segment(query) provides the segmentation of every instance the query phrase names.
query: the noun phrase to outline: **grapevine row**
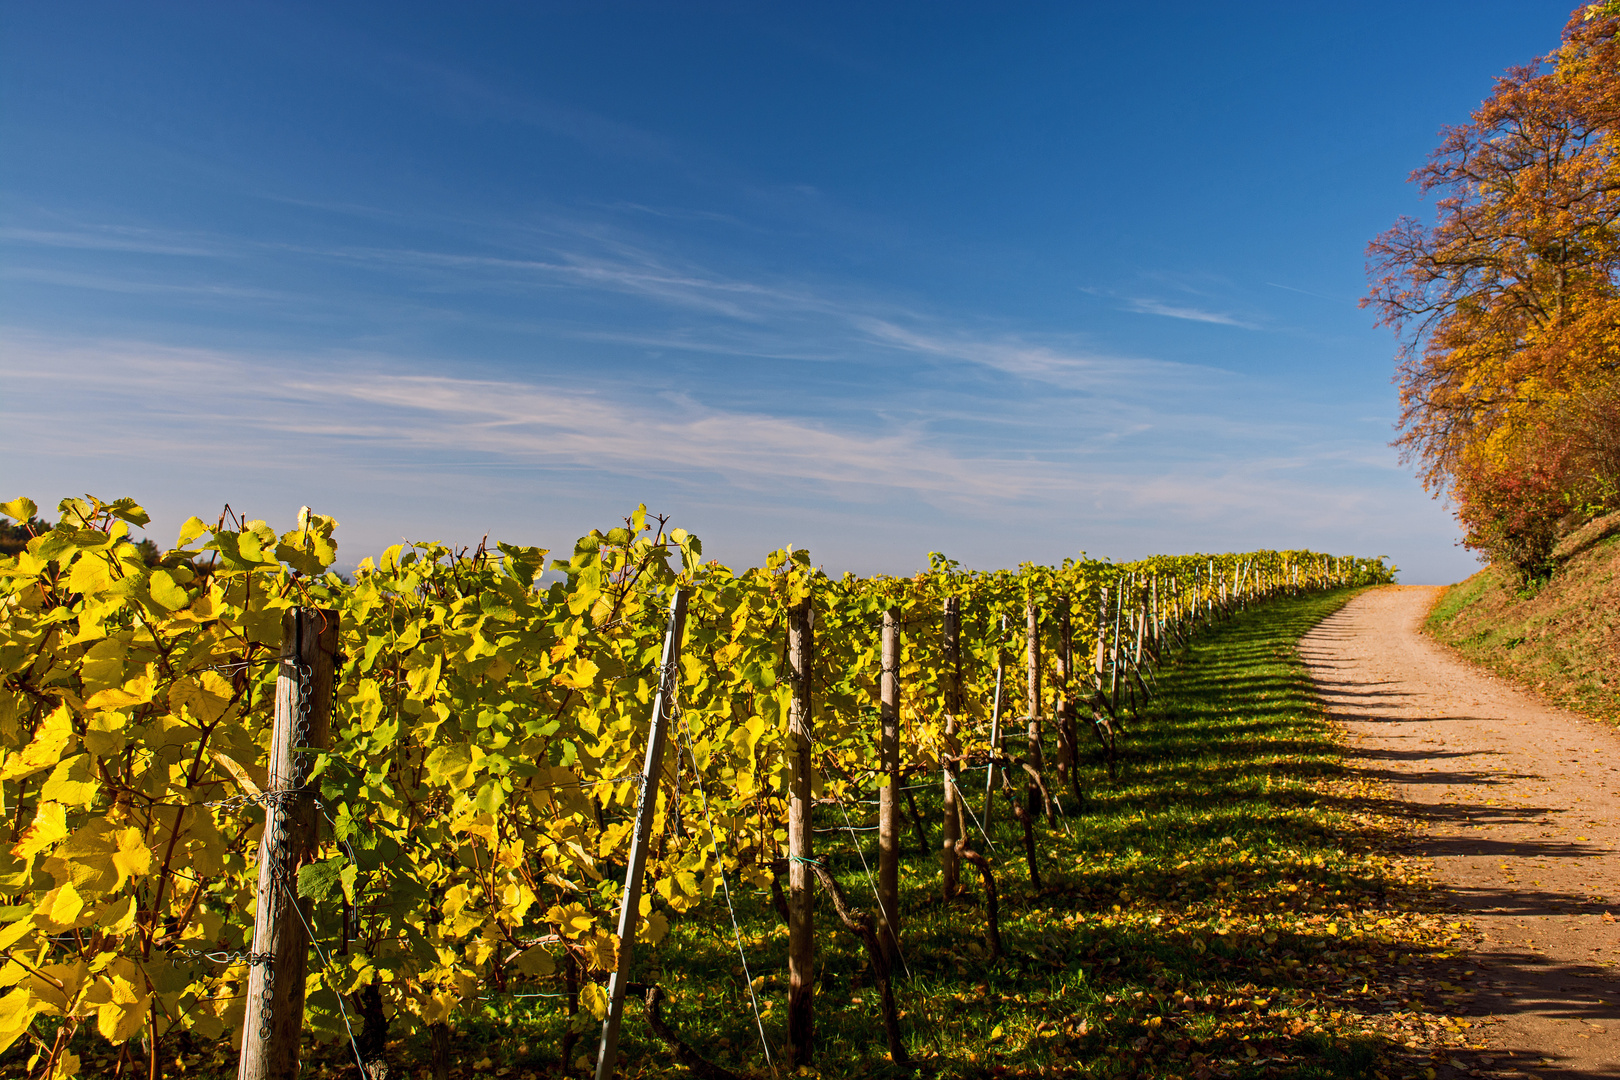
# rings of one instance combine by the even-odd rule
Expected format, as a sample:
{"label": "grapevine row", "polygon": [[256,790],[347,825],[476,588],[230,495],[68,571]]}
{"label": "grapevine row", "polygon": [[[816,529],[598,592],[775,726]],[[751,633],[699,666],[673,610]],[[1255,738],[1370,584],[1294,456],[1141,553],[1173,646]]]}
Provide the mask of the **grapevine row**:
{"label": "grapevine row", "polygon": [[[340,577],[332,519],[311,514],[280,536],[263,521],[189,519],[171,551],[146,559],[129,534],[149,519],[131,500],[65,499],[58,524],[0,563],[0,795],[10,837],[0,856],[1,1049],[31,1039],[48,1076],[73,1064],[73,1035],[87,1025],[117,1045],[139,1036],[153,1050],[178,1032],[237,1040],[258,1021],[248,1008],[260,831],[276,792],[266,772],[284,618],[293,610],[336,613],[337,655],[328,740],[308,752],[307,782],[317,791],[322,845],[296,871],[296,891],[323,961],[312,968],[306,1022],[319,1037],[347,1037],[346,1012],[389,1017],[395,1032],[446,1028],[481,995],[529,986],[564,994],[583,1018],[602,1019],[619,949],[615,921],[672,593],[686,596],[671,749],[647,790],[656,811],[636,934],[645,958],[676,920],[728,888],[773,891],[794,927],[790,955],[802,965],[811,890],[837,886],[815,858],[811,829],[879,801],[880,846],[894,844],[901,817],[898,779],[941,785],[941,891],[959,897],[964,863],[980,876],[991,952],[999,951],[993,908],[997,875],[1039,875],[1038,819],[1076,812],[1087,794],[1081,755],[1095,743],[1112,769],[1121,732],[1153,689],[1155,665],[1205,621],[1274,594],[1390,581],[1384,562],[1297,551],[1157,557],[1126,564],[1085,559],[992,572],[969,571],[939,555],[916,577],[831,577],[802,550],[781,550],[741,574],[703,558],[699,539],[639,509],[620,527],[582,537],[565,559],[516,544],[457,551],[434,542],[395,546]],[[875,920],[836,894],[836,910],[886,967],[903,943],[891,861],[881,861]],[[1023,864],[976,849],[986,776],[998,784],[1026,839]],[[798,968],[789,1004],[790,1054],[801,1062],[812,1052],[811,985]],[[17,499],[0,512],[26,523],[36,507]]]}

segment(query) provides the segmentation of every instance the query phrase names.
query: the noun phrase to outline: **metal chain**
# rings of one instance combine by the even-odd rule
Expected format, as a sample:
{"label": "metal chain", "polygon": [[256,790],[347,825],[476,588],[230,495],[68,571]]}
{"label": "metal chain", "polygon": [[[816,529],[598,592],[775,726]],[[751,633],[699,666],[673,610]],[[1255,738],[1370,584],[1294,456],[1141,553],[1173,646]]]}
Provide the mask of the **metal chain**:
{"label": "metal chain", "polygon": [[272,954],[248,951],[236,952],[224,950],[208,951],[197,950],[183,947],[172,947],[168,952],[220,964],[231,964],[240,963],[269,965]]}

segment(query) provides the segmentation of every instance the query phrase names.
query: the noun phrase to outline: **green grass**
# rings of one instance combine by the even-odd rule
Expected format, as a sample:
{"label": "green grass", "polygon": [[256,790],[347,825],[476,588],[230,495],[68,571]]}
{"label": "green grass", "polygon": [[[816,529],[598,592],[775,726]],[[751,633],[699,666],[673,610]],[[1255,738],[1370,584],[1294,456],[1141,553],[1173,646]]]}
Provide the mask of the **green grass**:
{"label": "green grass", "polygon": [[1483,665],[1555,703],[1594,718],[1620,723],[1620,699],[1613,677],[1614,641],[1620,622],[1615,613],[1620,595],[1620,538],[1610,538],[1585,547],[1562,563],[1552,576],[1532,589],[1522,588],[1514,574],[1492,566],[1445,590],[1426,618],[1425,631],[1469,660]]}
{"label": "green grass", "polygon": [[[1400,829],[1377,812],[1378,793],[1343,772],[1335,733],[1324,719],[1294,646],[1301,634],[1348,599],[1341,593],[1273,602],[1206,633],[1160,674],[1160,695],[1123,737],[1119,779],[1111,783],[1094,748],[1086,765],[1085,802],[1056,823],[1039,825],[1044,890],[1030,890],[1018,829],[1001,801],[991,830],[1008,960],[988,964],[977,903],[940,901],[936,863],[906,831],[902,880],[906,968],[896,988],[913,1065],[925,1076],[1222,1077],[1432,1077],[1430,1052],[1465,1045],[1471,1036],[1431,1006],[1448,992],[1435,973],[1466,932],[1436,909],[1420,872],[1391,851]],[[712,905],[679,918],[645,977],[667,988],[666,1019],[706,1058],[744,1075],[768,1076],[726,907]],[[817,1076],[879,1079],[910,1074],[888,1062],[876,994],[858,944],[818,902]],[[556,997],[495,999],[457,1025],[454,1075],[524,1078],[556,1073],[567,1018]],[[763,1025],[782,1075],[787,937],[766,894],[744,890],[735,898],[751,974],[762,977]],[[631,1004],[621,1045],[623,1077],[684,1074]],[[868,880],[848,834],[820,833],[817,846],[854,902],[872,906]],[[427,1076],[424,1046],[394,1045],[394,1075]],[[340,1046],[320,1050],[310,1075],[353,1075]],[[597,1024],[584,1025],[572,1055],[594,1055]],[[212,1048],[193,1058],[192,1075],[207,1072]],[[874,833],[859,833],[875,869]],[[974,813],[983,814],[981,774],[973,799]],[[936,813],[939,800],[928,790],[923,812]]]}

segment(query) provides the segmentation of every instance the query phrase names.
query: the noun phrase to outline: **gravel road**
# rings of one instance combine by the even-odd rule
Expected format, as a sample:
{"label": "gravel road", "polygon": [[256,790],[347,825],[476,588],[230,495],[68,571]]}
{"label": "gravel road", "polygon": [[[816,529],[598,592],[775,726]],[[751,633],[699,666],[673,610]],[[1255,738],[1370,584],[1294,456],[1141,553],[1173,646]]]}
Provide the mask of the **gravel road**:
{"label": "gravel road", "polygon": [[1424,831],[1419,851],[1431,859],[1459,905],[1486,937],[1472,964],[1470,1012],[1498,1018],[1487,1030],[1501,1051],[1491,1072],[1503,1076],[1620,1078],[1620,869],[1614,856],[1620,838],[1620,737],[1613,728],[1552,707],[1455,656],[1420,632],[1421,623],[1440,590],[1426,587],[1389,586],[1365,592],[1302,638],[1300,649],[1332,717],[1348,730],[1352,766],[1386,782]]}

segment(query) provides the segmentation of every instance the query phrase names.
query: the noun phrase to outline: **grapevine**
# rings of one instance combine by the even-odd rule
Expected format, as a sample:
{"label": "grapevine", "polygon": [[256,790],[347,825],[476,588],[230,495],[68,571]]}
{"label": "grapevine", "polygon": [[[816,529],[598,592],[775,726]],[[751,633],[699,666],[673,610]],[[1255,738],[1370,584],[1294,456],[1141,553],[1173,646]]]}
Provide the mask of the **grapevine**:
{"label": "grapevine", "polygon": [[[671,923],[728,888],[785,886],[792,689],[785,645],[790,612],[807,603],[814,622],[810,796],[815,814],[841,824],[880,788],[882,631],[886,611],[898,621],[898,775],[950,790],[946,893],[955,888],[956,858],[982,874],[991,907],[994,875],[1039,871],[1033,839],[1025,861],[975,850],[986,777],[998,778],[1031,838],[1036,818],[1076,811],[1083,797],[1078,754],[1088,741],[1109,756],[1153,689],[1153,668],[1203,620],[1279,593],[1390,581],[1384,562],[1293,551],[1155,557],[1126,565],[1090,559],[980,573],[938,556],[915,577],[830,577],[802,550],[781,549],[742,573],[703,558],[700,540],[639,508],[621,526],[582,537],[564,559],[534,547],[401,544],[360,563],[350,582],[334,572],[336,521],[314,513],[281,535],[261,521],[188,519],[172,549],[148,564],[129,536],[149,518],[133,501],[63,500],[58,523],[0,565],[0,807],[10,830],[0,858],[0,1050],[30,1039],[43,1076],[74,1075],[73,1036],[87,1025],[107,1041],[234,1038],[259,1019],[246,1006],[260,831],[274,806],[265,775],[283,616],[295,607],[337,610],[341,640],[329,748],[308,751],[302,773],[320,792],[322,846],[295,873],[327,965],[312,969],[305,1024],[320,1038],[346,1038],[345,1005],[372,993],[399,1032],[453,1024],[481,994],[534,986],[578,1003],[577,1035],[607,1009],[606,980],[617,964],[617,909],[671,590],[688,591],[685,643],[679,659],[675,746],[647,787],[658,808],[639,920],[638,955],[655,951]],[[30,522],[37,507],[19,498],[0,512]],[[947,601],[957,613],[953,655],[942,631]],[[1004,740],[990,738],[1000,680]]]}

